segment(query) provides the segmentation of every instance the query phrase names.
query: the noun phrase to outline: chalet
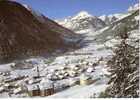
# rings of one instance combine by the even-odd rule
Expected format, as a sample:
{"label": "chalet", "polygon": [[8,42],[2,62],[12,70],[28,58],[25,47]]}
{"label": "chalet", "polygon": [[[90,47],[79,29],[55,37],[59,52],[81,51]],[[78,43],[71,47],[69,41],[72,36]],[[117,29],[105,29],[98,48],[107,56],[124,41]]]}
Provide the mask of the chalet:
{"label": "chalet", "polygon": [[89,76],[85,74],[82,74],[80,77],[80,85],[88,85],[92,83],[92,78]]}
{"label": "chalet", "polygon": [[60,80],[54,83],[54,88],[56,93],[57,92],[62,91],[70,87],[69,83],[69,79],[62,79],[64,80]]}
{"label": "chalet", "polygon": [[39,83],[41,84],[34,84],[30,85],[27,87],[28,89],[27,88],[29,96],[33,97],[34,96],[48,96],[54,94],[54,89],[53,82],[49,80],[45,79],[41,79],[43,80]]}
{"label": "chalet", "polygon": [[28,88],[28,92],[29,96],[33,97],[34,96],[40,96],[40,92],[39,85],[30,85],[26,88]]}
{"label": "chalet", "polygon": [[58,79],[61,79],[59,80],[64,79],[64,75],[63,74],[59,74],[58,77]]}
{"label": "chalet", "polygon": [[10,84],[9,83],[5,83],[4,86],[5,88],[9,88]]}
{"label": "chalet", "polygon": [[18,87],[18,88],[13,90],[13,93],[16,94],[20,93],[24,90],[20,87]]}
{"label": "chalet", "polygon": [[23,80],[21,80],[16,82],[14,85],[15,87],[24,86],[28,83],[26,81],[27,79]]}
{"label": "chalet", "polygon": [[59,79],[57,75],[53,74],[52,74],[51,78],[48,79],[53,80],[54,80],[54,81]]}
{"label": "chalet", "polygon": [[31,84],[35,84],[40,82],[41,80],[42,79],[31,77],[33,78],[28,78],[27,83],[31,85]]}
{"label": "chalet", "polygon": [[4,86],[1,86],[0,89],[0,93],[4,92],[5,89]]}
{"label": "chalet", "polygon": [[40,96],[48,96],[54,94],[54,87],[53,82],[49,80],[43,79],[40,83],[40,92],[41,92]]}
{"label": "chalet", "polygon": [[65,72],[64,75],[64,77],[68,77],[69,76],[68,72]]}
{"label": "chalet", "polygon": [[60,67],[60,70],[67,70],[68,68],[64,66]]}
{"label": "chalet", "polygon": [[78,71],[80,69],[80,65],[75,65],[75,68],[74,66],[73,70]]}
{"label": "chalet", "polygon": [[88,67],[86,71],[89,73],[94,72],[95,68],[91,67],[89,67],[89,69]]}
{"label": "chalet", "polygon": [[5,90],[13,89],[17,87],[13,84],[11,83],[6,83],[2,86],[4,86]]}
{"label": "chalet", "polygon": [[70,64],[70,69],[76,71],[80,69],[80,65],[78,64],[76,65],[72,64],[71,66]]}
{"label": "chalet", "polygon": [[68,71],[70,77],[74,77],[78,74],[77,73],[76,71],[69,70],[71,71]]}

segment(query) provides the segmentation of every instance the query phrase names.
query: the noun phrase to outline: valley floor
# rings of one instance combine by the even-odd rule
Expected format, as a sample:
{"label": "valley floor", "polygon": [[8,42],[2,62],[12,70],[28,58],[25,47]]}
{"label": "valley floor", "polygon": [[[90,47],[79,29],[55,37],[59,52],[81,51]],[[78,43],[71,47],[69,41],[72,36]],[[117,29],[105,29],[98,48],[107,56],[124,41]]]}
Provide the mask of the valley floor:
{"label": "valley floor", "polygon": [[[110,73],[106,70],[108,69],[106,64],[113,54],[112,50],[108,49],[105,48],[103,44],[97,43],[94,40],[94,34],[92,33],[83,33],[81,34],[85,34],[85,38],[81,42],[81,44],[84,44],[83,48],[70,52],[68,52],[63,55],[59,56],[55,58],[46,59],[42,58],[37,58],[29,59],[28,61],[36,62],[40,72],[40,76],[43,76],[38,80],[47,79],[53,79],[56,88],[61,88],[61,90],[58,89],[56,93],[52,95],[48,96],[48,98],[58,97],[61,98],[67,97],[65,98],[80,97],[85,98],[94,97],[98,97],[100,93],[106,89],[108,80],[109,80],[109,75]],[[27,81],[31,80],[33,76],[37,75],[36,69],[35,65],[33,68],[29,69],[12,69],[9,64],[7,65],[0,65],[0,69],[1,73],[4,72],[8,72],[11,74],[8,76],[3,76],[3,79],[7,79],[7,77],[14,78],[12,77],[30,76],[30,79],[29,77],[15,82],[14,83],[19,85],[20,87],[21,82],[25,82],[26,79]],[[70,80],[72,80],[77,79],[82,80],[80,79],[83,74],[89,76],[94,82],[90,84],[86,85],[80,84],[75,84],[69,85]],[[1,89],[0,91],[0,97],[10,96],[15,97],[25,97],[28,95],[26,94],[18,93],[1,92]],[[27,85],[27,83],[25,83],[25,86],[31,86],[32,85],[39,84],[41,83],[38,83],[30,82],[30,85],[29,85],[29,81]],[[67,73],[70,75],[65,76],[63,73]],[[65,72],[65,68],[69,69],[69,71]],[[2,86],[2,76],[0,80],[1,82],[1,88]],[[73,68],[76,66],[80,67],[76,69]],[[53,77],[56,76],[56,73],[58,73],[57,77]],[[64,87],[68,85],[69,87],[67,88]],[[15,89],[11,90],[14,91],[14,90]]]}

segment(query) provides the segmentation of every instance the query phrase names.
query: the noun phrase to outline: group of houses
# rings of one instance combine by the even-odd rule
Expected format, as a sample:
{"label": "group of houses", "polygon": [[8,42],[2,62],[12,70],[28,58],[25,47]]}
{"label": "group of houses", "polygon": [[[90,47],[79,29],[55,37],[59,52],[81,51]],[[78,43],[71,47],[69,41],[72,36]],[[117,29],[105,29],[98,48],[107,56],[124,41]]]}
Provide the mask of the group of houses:
{"label": "group of houses", "polygon": [[[29,65],[29,68],[35,68],[36,74],[33,76],[22,76],[18,75],[13,77],[11,77],[10,73],[6,72],[4,73],[0,73],[0,75],[4,77],[3,81],[1,76],[0,81],[0,93],[5,92],[9,92],[9,90],[11,94],[20,94],[25,93],[29,96],[33,97],[34,96],[48,96],[60,91],[64,90],[70,87],[77,85],[83,85],[81,86],[92,84],[96,80],[98,79],[93,79],[92,75],[89,74],[95,71],[95,65],[97,65],[96,63],[84,62],[81,64],[72,64],[65,66],[58,67],[58,69],[49,69],[46,75],[45,76],[41,76],[41,73],[39,69],[40,68],[39,65],[35,64],[32,64],[32,62],[19,62],[21,63],[17,63],[11,66],[13,68],[28,68]],[[35,66],[36,65],[38,66]]]}

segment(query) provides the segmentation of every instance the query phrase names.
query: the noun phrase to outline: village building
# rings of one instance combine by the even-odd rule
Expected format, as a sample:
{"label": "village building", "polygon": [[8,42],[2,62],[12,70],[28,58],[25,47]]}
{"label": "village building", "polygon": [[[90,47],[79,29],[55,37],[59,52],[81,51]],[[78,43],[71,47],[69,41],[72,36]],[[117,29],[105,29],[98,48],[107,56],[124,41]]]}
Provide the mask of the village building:
{"label": "village building", "polygon": [[54,88],[55,92],[59,92],[64,90],[70,87],[69,83],[69,79],[62,79],[64,80],[60,80],[54,83]]}
{"label": "village building", "polygon": [[65,66],[63,66],[59,68],[61,69],[59,70],[65,70],[69,69]]}
{"label": "village building", "polygon": [[77,64],[72,64],[69,66],[71,70],[76,71],[80,69],[81,67],[81,65]]}
{"label": "village building", "polygon": [[16,81],[21,80],[25,78],[25,76],[13,75],[12,75],[8,77],[7,76],[4,82],[7,83],[15,82]]}
{"label": "village building", "polygon": [[76,66],[72,69],[75,71],[78,71],[79,70],[81,66],[79,65],[74,65]]}
{"label": "village building", "polygon": [[40,83],[40,92],[41,92],[40,96],[48,96],[54,94],[55,90],[54,92],[54,85],[52,81],[44,78],[44,80],[43,78],[41,82]]}
{"label": "village building", "polygon": [[10,85],[9,83],[5,83],[4,86],[4,87],[8,89]]}
{"label": "village building", "polygon": [[0,86],[0,93],[4,92],[5,89],[4,86]]}
{"label": "village building", "polygon": [[27,84],[26,81],[27,79],[23,80],[21,80],[16,82],[14,85],[15,87],[24,86]]}
{"label": "village building", "polygon": [[40,83],[41,84],[34,84],[30,85],[27,87],[28,89],[27,88],[29,96],[33,97],[34,96],[48,96],[54,94],[55,90],[54,92],[54,86],[52,81],[45,78],[43,78]]}
{"label": "village building", "polygon": [[18,88],[13,90],[13,93],[16,94],[20,93],[24,90],[20,87],[18,87]]}
{"label": "village building", "polygon": [[78,72],[74,71],[70,70],[71,71],[68,71],[70,77],[76,77],[77,73]]}
{"label": "village building", "polygon": [[88,85],[92,83],[92,79],[89,75],[83,74],[80,76],[80,85]]}
{"label": "village building", "polygon": [[69,76],[68,72],[65,72],[64,75],[65,78]]}
{"label": "village building", "polygon": [[94,72],[95,68],[91,67],[89,67],[89,69],[88,67],[86,71],[89,73]]}
{"label": "village building", "polygon": [[19,62],[15,62],[15,64],[12,64],[11,67],[15,69],[27,69],[35,67],[34,66],[31,62],[21,61],[17,61]]}
{"label": "village building", "polygon": [[40,96],[40,92],[39,85],[35,85],[37,84],[33,85],[30,85],[26,88],[28,88],[28,92],[29,96],[33,97],[34,96]]}
{"label": "village building", "polygon": [[88,65],[90,63],[86,61],[84,61],[83,60],[82,65]]}
{"label": "village building", "polygon": [[32,84],[38,83],[42,80],[41,79],[32,77],[33,78],[28,78],[27,83],[31,85]]}
{"label": "village building", "polygon": [[58,76],[59,80],[60,80],[64,79],[64,75],[63,74],[59,74]]}

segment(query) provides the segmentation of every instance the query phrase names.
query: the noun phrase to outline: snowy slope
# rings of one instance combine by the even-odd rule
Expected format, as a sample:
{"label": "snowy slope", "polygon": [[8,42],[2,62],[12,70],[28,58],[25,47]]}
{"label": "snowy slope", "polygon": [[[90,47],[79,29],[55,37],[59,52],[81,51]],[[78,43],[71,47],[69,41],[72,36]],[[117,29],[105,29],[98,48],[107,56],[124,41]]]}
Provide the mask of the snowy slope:
{"label": "snowy slope", "polygon": [[134,5],[129,7],[128,10],[129,12],[134,11],[139,9],[139,3],[138,3]]}
{"label": "snowy slope", "polygon": [[134,5],[129,7],[128,10],[128,12],[124,13],[117,13],[108,15],[104,15],[97,17],[106,23],[108,25],[116,21],[117,20],[121,19],[127,16],[129,13],[139,9],[139,4],[138,3]]}

